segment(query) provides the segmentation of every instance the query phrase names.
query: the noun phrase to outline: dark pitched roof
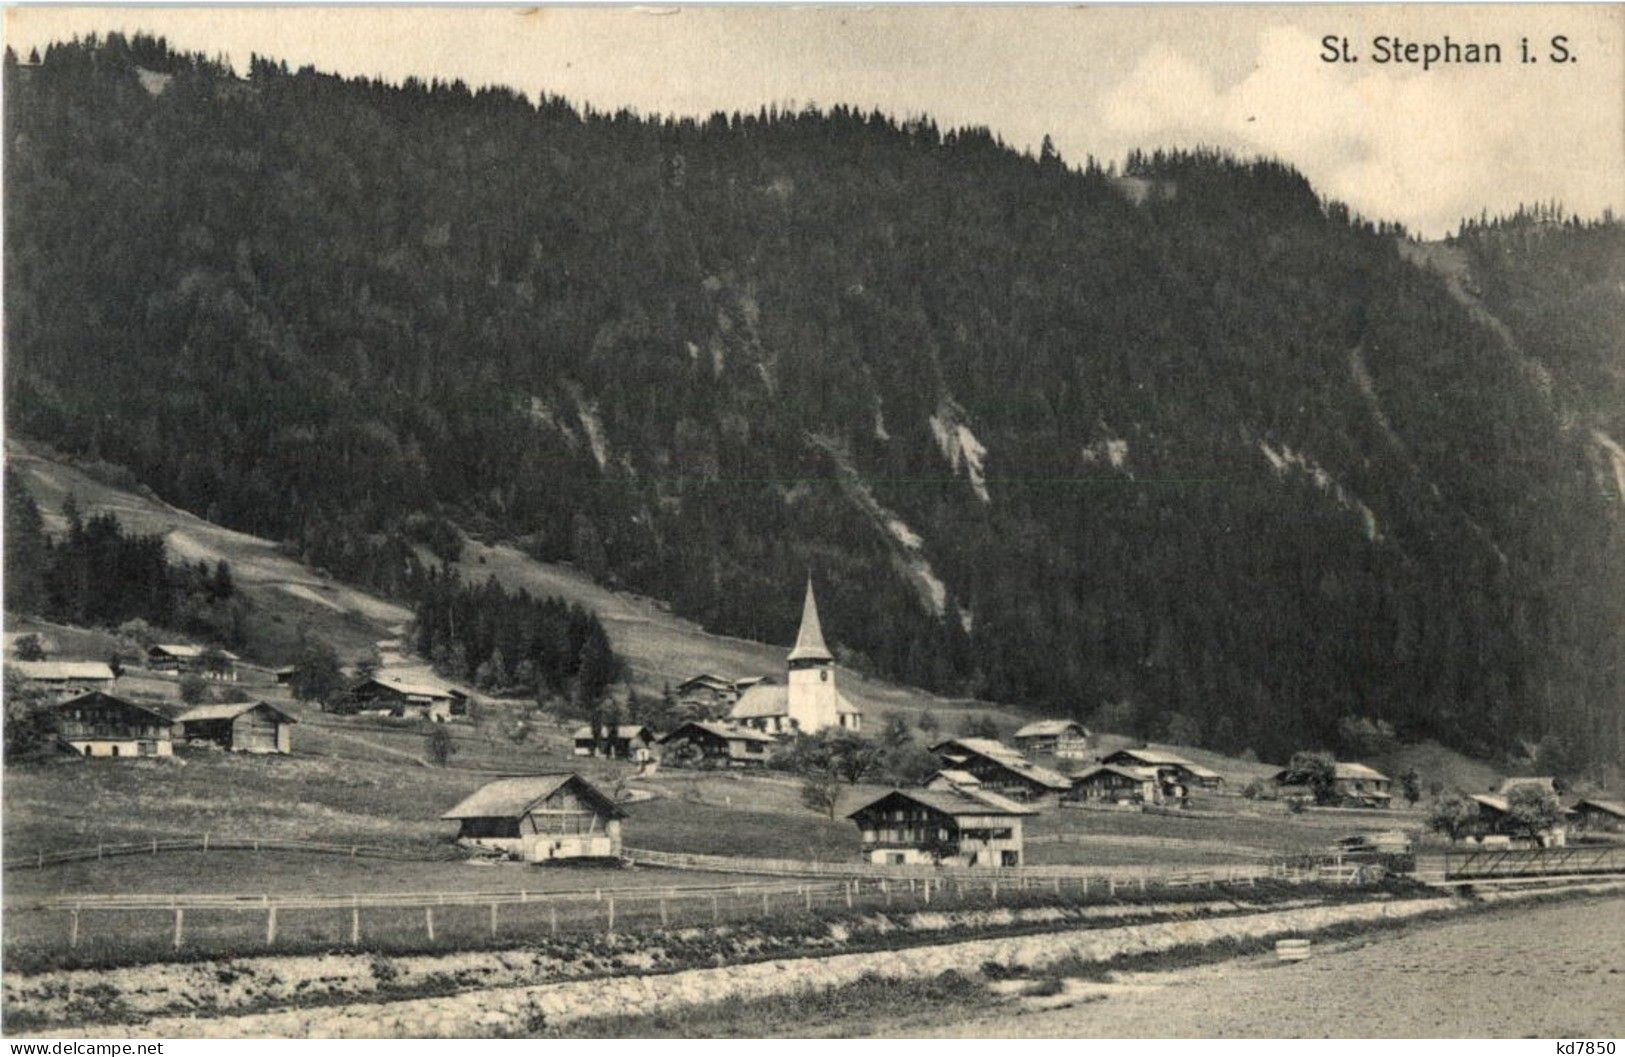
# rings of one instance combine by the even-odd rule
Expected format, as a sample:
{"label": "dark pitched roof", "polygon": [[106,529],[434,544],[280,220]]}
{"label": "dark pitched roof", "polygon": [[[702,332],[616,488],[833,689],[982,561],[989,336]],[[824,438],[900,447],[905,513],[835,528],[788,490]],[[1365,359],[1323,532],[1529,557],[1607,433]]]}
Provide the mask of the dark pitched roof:
{"label": "dark pitched roof", "polygon": [[71,707],[104,702],[109,702],[129,709],[147,714],[163,723],[167,724],[171,722],[169,717],[154,708],[132,702],[98,690],[92,690],[57,703],[51,707],[55,710],[60,711]]}
{"label": "dark pitched roof", "polygon": [[992,815],[1023,816],[1038,814],[1033,809],[1025,807],[996,794],[978,788],[954,788],[934,789],[913,788],[905,790],[894,790],[873,799],[846,816],[852,818],[893,797],[901,797],[921,805],[955,817]]}
{"label": "dark pitched roof", "polygon": [[747,728],[730,726],[718,723],[693,720],[685,722],[659,740],[662,744],[672,741],[686,730],[695,729],[726,740],[734,740],[776,743],[776,739],[764,733]]}
{"label": "dark pitched roof", "polygon": [[990,760],[1035,783],[1052,789],[1063,790],[1070,788],[1071,783],[1067,778],[1052,770],[1035,765],[1017,750],[991,739],[966,737],[946,740],[932,747],[931,751],[953,761],[956,755],[950,751],[956,747],[966,753]]}

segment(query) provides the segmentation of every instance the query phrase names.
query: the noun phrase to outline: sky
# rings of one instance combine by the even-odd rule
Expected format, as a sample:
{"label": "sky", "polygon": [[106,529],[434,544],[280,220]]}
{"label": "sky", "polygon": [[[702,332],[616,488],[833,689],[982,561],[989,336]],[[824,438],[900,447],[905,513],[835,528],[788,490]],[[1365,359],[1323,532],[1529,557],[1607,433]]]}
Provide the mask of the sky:
{"label": "sky", "polygon": [[[1425,237],[1446,234],[1462,216],[1509,211],[1521,202],[1556,200],[1585,217],[1625,204],[1625,5],[1157,6],[827,6],[464,8],[347,7],[43,7],[6,10],[6,41],[19,51],[88,32],[146,30],[188,51],[224,54],[243,69],[252,52],[348,75],[460,79],[643,113],[698,115],[763,106],[847,103],[906,116],[929,114],[942,126],[987,125],[1018,148],[1035,150],[1046,133],[1068,161],[1119,159],[1133,147],[1208,145],[1284,159],[1304,171],[1319,191],[1373,218],[1402,221]],[[1440,42],[1447,34],[1453,41],[1501,44],[1499,65],[1418,66],[1375,63],[1373,37]],[[1518,44],[1527,37],[1536,55],[1561,33],[1577,61],[1521,63]],[[1323,63],[1321,39],[1347,36],[1358,63]]]}

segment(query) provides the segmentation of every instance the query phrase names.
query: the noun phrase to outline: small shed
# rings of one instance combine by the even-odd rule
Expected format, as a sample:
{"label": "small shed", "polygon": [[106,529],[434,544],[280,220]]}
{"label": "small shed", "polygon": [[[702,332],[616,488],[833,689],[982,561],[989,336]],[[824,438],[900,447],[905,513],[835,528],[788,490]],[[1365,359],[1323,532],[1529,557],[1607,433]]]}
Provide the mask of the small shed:
{"label": "small shed", "polygon": [[593,726],[584,725],[576,729],[573,735],[573,751],[575,756],[587,756],[600,755],[612,758],[631,759],[641,761],[649,758],[650,748],[655,742],[655,735],[645,726],[633,723],[601,728],[599,736],[595,737]]}
{"label": "small shed", "polygon": [[92,691],[61,702],[52,708],[56,732],[61,742],[74,752],[84,756],[103,757],[168,757],[173,753],[171,720],[158,711],[100,691]]}
{"label": "small shed", "polygon": [[687,721],[659,740],[665,751],[663,762],[679,763],[686,746],[700,761],[715,765],[743,767],[764,765],[770,757],[772,748],[777,744],[775,737],[752,729],[711,722]]}
{"label": "small shed", "polygon": [[864,857],[876,864],[931,864],[995,867],[1021,866],[1023,854],[1022,818],[1036,813],[1031,809],[986,790],[975,788],[894,790],[853,811],[848,817],[859,826]]}
{"label": "small shed", "polygon": [[268,703],[252,702],[200,705],[180,714],[175,720],[181,738],[185,741],[211,742],[231,751],[261,754],[285,754],[291,752],[291,725],[297,722],[296,718]]}
{"label": "small shed", "polygon": [[1051,755],[1067,758],[1085,758],[1089,755],[1091,734],[1083,724],[1071,719],[1051,719],[1032,722],[1018,729],[1013,737],[1016,746],[1025,753]]}
{"label": "small shed", "polygon": [[461,823],[457,839],[462,844],[498,851],[527,862],[619,857],[621,849],[621,824],[626,814],[610,797],[573,772],[506,777],[489,782],[440,817]]}

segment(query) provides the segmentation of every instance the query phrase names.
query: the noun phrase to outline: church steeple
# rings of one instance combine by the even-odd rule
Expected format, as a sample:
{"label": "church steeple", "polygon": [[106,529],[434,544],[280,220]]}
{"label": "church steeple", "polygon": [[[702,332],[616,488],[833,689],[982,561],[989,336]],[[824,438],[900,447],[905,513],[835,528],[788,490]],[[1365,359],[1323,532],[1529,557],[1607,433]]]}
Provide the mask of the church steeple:
{"label": "church steeple", "polygon": [[802,661],[833,662],[833,658],[826,645],[823,637],[811,579],[809,574],[800,628],[795,644],[787,658],[792,665]]}

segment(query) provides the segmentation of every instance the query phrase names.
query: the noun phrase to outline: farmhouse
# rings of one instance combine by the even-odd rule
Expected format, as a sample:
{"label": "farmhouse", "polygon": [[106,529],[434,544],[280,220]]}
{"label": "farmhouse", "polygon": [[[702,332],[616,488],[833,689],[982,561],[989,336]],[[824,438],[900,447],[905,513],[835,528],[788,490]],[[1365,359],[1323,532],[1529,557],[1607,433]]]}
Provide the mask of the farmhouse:
{"label": "farmhouse", "polygon": [[1021,866],[1023,855],[1022,818],[1036,812],[990,792],[977,789],[914,789],[891,791],[848,815],[859,826],[864,856],[876,864],[937,864],[967,866]]}
{"label": "farmhouse", "polygon": [[[1344,807],[1380,808],[1388,806],[1392,799],[1391,789],[1392,780],[1385,775],[1363,764],[1352,762],[1339,762],[1334,765],[1331,799]],[[1310,792],[1307,773],[1285,768],[1275,773],[1271,780],[1285,792],[1297,792],[1305,796]]]}
{"label": "farmhouse", "polygon": [[1159,772],[1154,768],[1101,763],[1072,776],[1070,789],[1063,797],[1067,801],[1120,804],[1162,803],[1163,798]]}
{"label": "farmhouse", "polygon": [[[1476,836],[1481,840],[1486,836],[1530,838],[1530,830],[1512,814],[1510,801],[1507,796],[1496,794],[1472,794],[1468,797],[1477,807],[1477,822],[1474,828]],[[1566,845],[1566,825],[1556,825],[1534,835],[1534,839],[1542,846],[1550,847]]]}
{"label": "farmhouse", "polygon": [[802,619],[796,642],[787,657],[788,686],[762,681],[744,690],[733,704],[728,715],[729,721],[766,733],[804,732],[811,734],[830,726],[856,731],[861,729],[862,712],[842,695],[836,687],[834,659],[824,641],[812,585],[809,577],[804,601]]}
{"label": "farmhouse", "polygon": [[428,719],[439,723],[467,713],[467,697],[461,692],[415,679],[382,673],[355,684],[348,692],[347,697],[351,707],[358,711],[380,713],[402,718]]}
{"label": "farmhouse", "polygon": [[107,664],[99,662],[53,661],[17,661],[11,665],[25,680],[57,693],[73,696],[95,690],[105,690],[110,688],[116,676]]}
{"label": "farmhouse", "polygon": [[620,854],[623,811],[611,798],[573,772],[502,778],[486,784],[440,817],[461,823],[457,840],[462,844],[495,850],[530,863],[579,858],[615,858]]}
{"label": "farmhouse", "polygon": [[93,691],[56,704],[52,710],[57,734],[61,742],[79,755],[100,757],[140,757],[171,756],[173,752],[171,720],[158,712],[100,691]]}
{"label": "farmhouse", "polygon": [[930,748],[948,770],[964,771],[975,777],[983,787],[997,794],[1021,800],[1034,800],[1068,791],[1071,787],[1070,781],[1056,772],[1033,764],[1018,751],[991,739],[965,737],[944,741]]}
{"label": "farmhouse", "polygon": [[663,760],[668,763],[681,764],[688,761],[723,766],[756,766],[765,764],[776,741],[773,737],[753,729],[701,721],[687,721],[661,738],[660,743],[665,749]]}
{"label": "farmhouse", "polygon": [[1129,767],[1148,767],[1157,770],[1168,795],[1182,799],[1191,787],[1214,789],[1223,786],[1224,778],[1219,773],[1196,764],[1172,752],[1145,747],[1119,750],[1103,758],[1103,763]]}
{"label": "farmhouse", "polygon": [[1577,827],[1586,831],[1596,833],[1618,833],[1625,832],[1625,804],[1618,802],[1584,797],[1569,809]]}
{"label": "farmhouse", "polygon": [[1086,758],[1089,752],[1090,732],[1079,722],[1062,718],[1031,722],[1017,730],[1013,738],[1017,748],[1025,753],[1054,755],[1066,758]]}
{"label": "farmhouse", "polygon": [[211,742],[231,751],[264,754],[272,753],[285,754],[291,751],[291,725],[297,722],[296,718],[265,702],[243,702],[239,703],[200,705],[180,714],[174,721],[179,728],[179,736],[186,742]]}
{"label": "farmhouse", "polygon": [[708,673],[702,673],[680,683],[673,691],[676,701],[706,715],[723,715],[738,698],[745,688],[742,682],[752,684],[760,680],[754,679],[741,681],[729,679]]}
{"label": "farmhouse", "polygon": [[611,758],[642,760],[648,759],[651,745],[655,743],[655,735],[646,726],[627,724],[601,728],[600,736],[595,737],[593,726],[585,725],[577,728],[573,735],[573,755],[582,756],[600,755]]}
{"label": "farmhouse", "polygon": [[177,674],[194,674],[223,681],[236,681],[238,677],[236,665],[240,658],[229,651],[186,644],[155,644],[147,648],[147,667],[153,670],[173,672]]}

